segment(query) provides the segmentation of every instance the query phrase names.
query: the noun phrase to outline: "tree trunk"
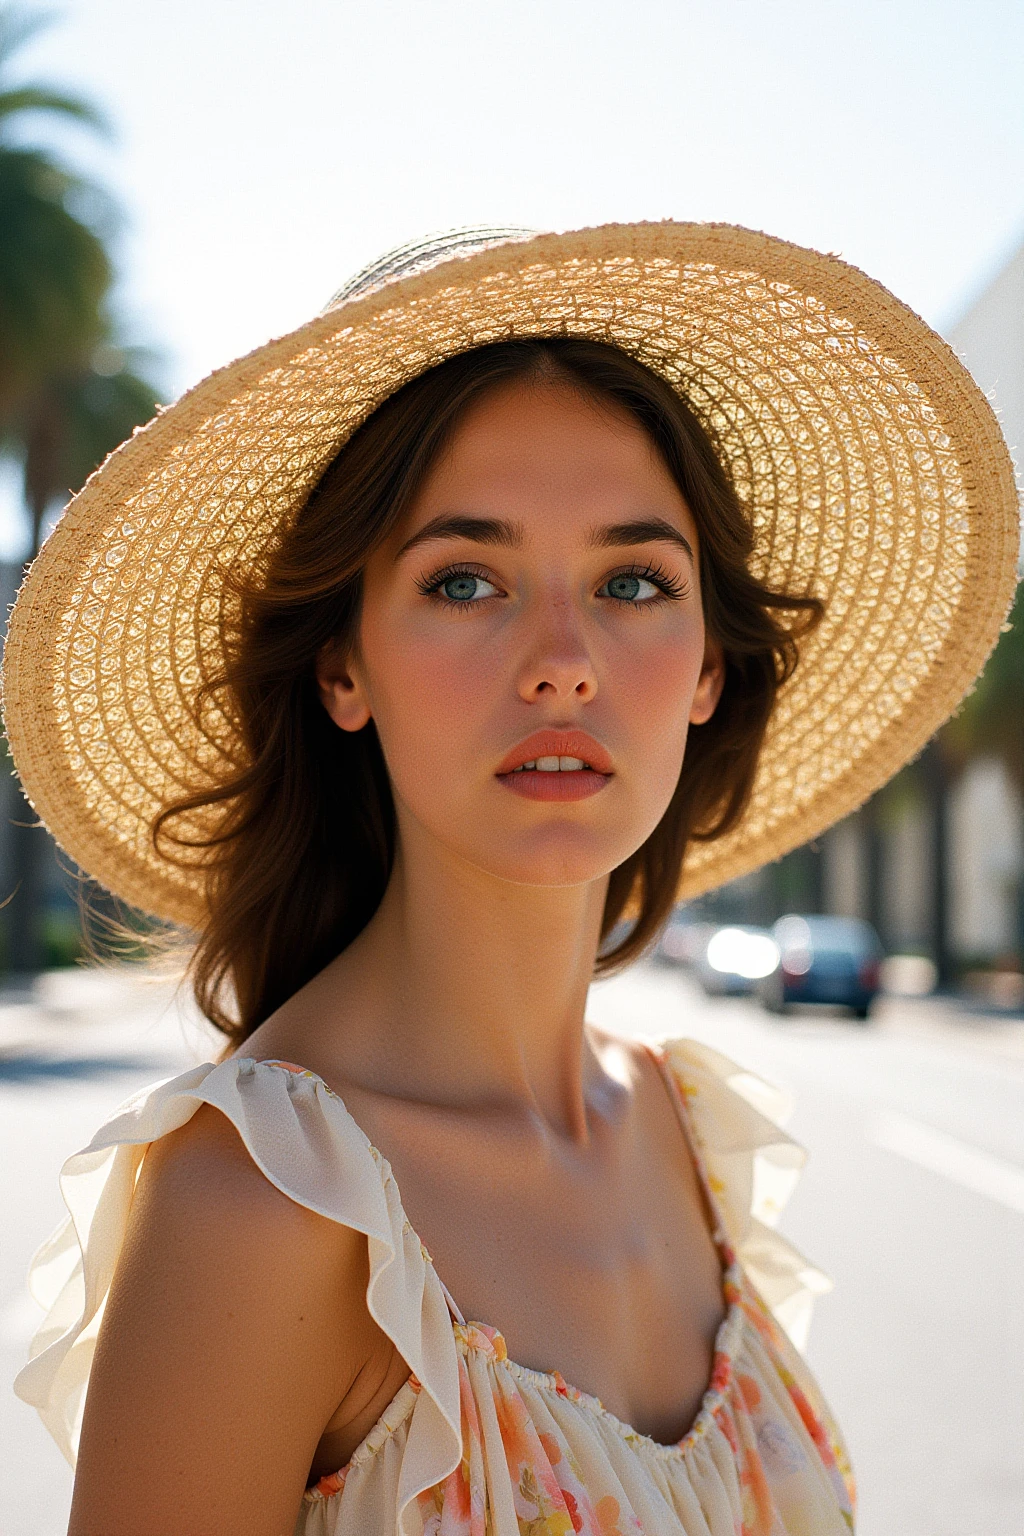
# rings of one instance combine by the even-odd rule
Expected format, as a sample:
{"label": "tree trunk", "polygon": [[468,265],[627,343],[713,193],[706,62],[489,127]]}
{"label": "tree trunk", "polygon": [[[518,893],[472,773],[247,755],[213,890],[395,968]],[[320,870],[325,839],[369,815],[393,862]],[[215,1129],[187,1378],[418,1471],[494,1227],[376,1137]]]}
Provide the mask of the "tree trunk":
{"label": "tree trunk", "polygon": [[933,737],[920,758],[931,823],[932,860],[931,947],[939,988],[948,988],[955,978],[950,929],[949,770],[939,742]]}
{"label": "tree trunk", "polygon": [[877,793],[863,808],[862,813],[865,843],[866,889],[866,917],[879,936],[884,948],[889,949],[884,894],[884,852],[879,797]]}
{"label": "tree trunk", "polygon": [[[47,835],[24,796],[19,781],[12,775],[5,786],[4,807],[9,823],[6,842],[9,853],[10,888],[1,893],[6,902],[3,912],[6,966],[11,972],[22,976],[42,970],[45,960],[45,884],[43,867],[47,851]],[[40,525],[42,516],[32,509],[34,529]]]}
{"label": "tree trunk", "polygon": [[[45,865],[49,838],[15,782],[10,785],[6,809],[10,820],[8,840],[12,889],[2,893],[8,900],[3,912],[7,967],[20,977],[41,970],[45,962]],[[24,576],[40,545],[56,448],[57,423],[54,411],[42,407],[33,425],[26,468],[25,489],[31,527],[29,558],[25,562]]]}
{"label": "tree trunk", "polygon": [[42,969],[45,959],[44,915],[45,905],[43,867],[46,851],[46,834],[15,783],[11,797],[15,802],[8,843],[11,853],[11,871],[13,887],[5,913],[7,963],[10,971],[19,975],[34,973]]}

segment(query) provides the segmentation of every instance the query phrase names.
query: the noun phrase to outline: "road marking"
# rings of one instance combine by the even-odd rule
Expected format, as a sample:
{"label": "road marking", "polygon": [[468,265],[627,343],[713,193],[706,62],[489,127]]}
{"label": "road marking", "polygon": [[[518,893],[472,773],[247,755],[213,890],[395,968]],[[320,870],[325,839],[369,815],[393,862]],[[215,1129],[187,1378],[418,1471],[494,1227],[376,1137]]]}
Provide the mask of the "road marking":
{"label": "road marking", "polygon": [[868,1129],[868,1139],[878,1146],[897,1154],[974,1192],[996,1201],[1024,1215],[1024,1169],[912,1118],[891,1113],[875,1121]]}

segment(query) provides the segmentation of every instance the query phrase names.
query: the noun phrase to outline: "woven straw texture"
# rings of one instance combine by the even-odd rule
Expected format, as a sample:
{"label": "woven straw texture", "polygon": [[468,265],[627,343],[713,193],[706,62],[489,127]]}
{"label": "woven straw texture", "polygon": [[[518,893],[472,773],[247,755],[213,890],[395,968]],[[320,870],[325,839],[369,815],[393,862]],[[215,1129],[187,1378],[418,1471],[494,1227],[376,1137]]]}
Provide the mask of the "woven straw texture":
{"label": "woven straw texture", "polygon": [[197,686],[217,673],[234,618],[225,572],[257,570],[327,464],[358,424],[405,381],[456,352],[509,336],[574,334],[613,342],[664,376],[690,400],[726,457],[756,532],[756,574],[787,590],[821,596],[827,611],[776,705],[750,806],[733,833],[688,852],[680,894],[695,895],[780,856],[854,809],[922,747],[970,687],[997,638],[1015,586],[1019,510],[1009,457],[991,408],[948,346],[886,290],[840,260],[731,226],[659,223],[493,242],[378,287],[363,280],[319,318],[211,376],[117,450],[72,502],[31,569],[14,609],[5,656],[5,722],[20,776],[34,808],[76,863],[120,896],[159,917],[194,925],[204,914],[202,870],[168,864],[151,846],[152,819],[178,793],[219,777],[241,750],[231,719],[213,704],[194,710]]}

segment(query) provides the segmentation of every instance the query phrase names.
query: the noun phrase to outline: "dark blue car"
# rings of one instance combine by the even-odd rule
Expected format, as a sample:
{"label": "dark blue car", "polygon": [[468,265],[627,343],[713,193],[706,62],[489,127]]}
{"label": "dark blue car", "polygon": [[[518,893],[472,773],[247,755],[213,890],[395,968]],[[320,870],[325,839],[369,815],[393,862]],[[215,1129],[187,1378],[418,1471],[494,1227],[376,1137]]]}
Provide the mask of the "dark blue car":
{"label": "dark blue car", "polygon": [[776,970],[759,985],[759,996],[770,1010],[780,1012],[794,1003],[832,1004],[850,1008],[859,1019],[866,1019],[872,1002],[880,988],[880,964],[884,952],[874,928],[863,920],[841,917],[791,914],[780,919],[771,930],[781,956]]}

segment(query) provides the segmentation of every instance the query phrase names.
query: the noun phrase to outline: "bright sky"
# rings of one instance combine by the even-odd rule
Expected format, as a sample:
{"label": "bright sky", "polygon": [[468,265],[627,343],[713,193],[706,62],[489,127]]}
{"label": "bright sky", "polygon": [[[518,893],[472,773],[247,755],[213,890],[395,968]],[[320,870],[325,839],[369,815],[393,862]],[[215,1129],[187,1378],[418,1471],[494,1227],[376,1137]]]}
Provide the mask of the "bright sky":
{"label": "bright sky", "polygon": [[[643,218],[716,219],[742,223],[841,254],[884,282],[940,329],[954,320],[1024,235],[1024,5],[1015,0],[417,0],[66,0],[56,24],[23,51],[22,72],[86,92],[107,110],[118,132],[115,143],[98,149],[77,131],[59,139],[67,154],[111,186],[129,216],[121,243],[122,305],[136,338],[160,347],[168,399],[216,366],[313,315],[351,272],[390,246],[434,229],[489,222],[552,228]],[[0,506],[0,553],[16,538],[8,494],[6,519]]]}

